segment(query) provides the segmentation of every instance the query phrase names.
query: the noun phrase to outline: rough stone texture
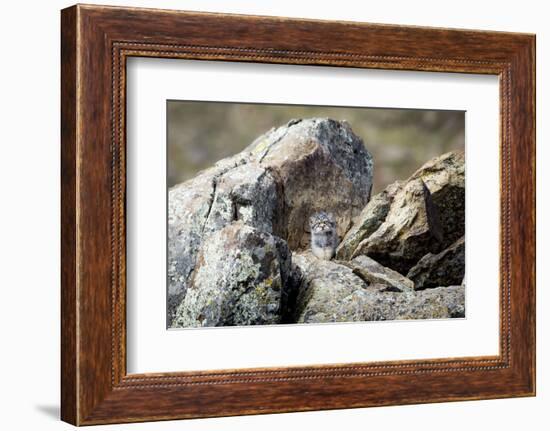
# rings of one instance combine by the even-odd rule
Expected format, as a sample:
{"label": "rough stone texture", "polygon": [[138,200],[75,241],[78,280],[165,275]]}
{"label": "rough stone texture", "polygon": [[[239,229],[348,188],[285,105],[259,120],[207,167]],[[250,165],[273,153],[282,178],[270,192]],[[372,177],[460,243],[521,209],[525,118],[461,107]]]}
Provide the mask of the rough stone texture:
{"label": "rough stone texture", "polygon": [[465,270],[465,245],[464,236],[450,246],[438,254],[434,254],[430,253],[421,258],[418,262],[409,272],[407,276],[414,281],[414,285],[415,290],[460,284],[463,282]]}
{"label": "rough stone texture", "polygon": [[174,321],[174,327],[226,326],[235,325],[251,325],[280,323],[282,318],[282,299],[284,290],[290,275],[290,253],[284,241],[270,234],[246,225],[241,222],[235,222],[214,233],[203,243],[197,259],[197,264],[187,290],[184,300],[177,309]]}
{"label": "rough stone texture", "polygon": [[[307,120],[294,120],[261,136],[239,154],[220,161],[191,180],[170,189],[168,215],[168,326],[173,327],[248,325],[301,322],[313,323],[408,319],[464,317],[464,154],[457,151],[432,159],[405,181],[396,182],[369,201],[372,184],[373,162],[361,139],[354,135],[347,123],[313,117]],[[309,217],[320,210],[334,213],[341,243],[336,252],[337,261],[318,260],[309,250]]]}
{"label": "rough stone texture", "polygon": [[464,152],[460,151],[453,151],[430,160],[419,169],[406,181],[393,183],[382,192],[372,198],[355,221],[353,226],[347,233],[338,247],[336,254],[338,259],[347,260],[362,254],[372,257],[385,266],[390,267],[404,274],[423,256],[428,253],[436,253],[449,246],[464,235],[465,179]]}
{"label": "rough stone texture", "polygon": [[264,168],[254,164],[244,164],[228,171],[217,180],[214,196],[210,211],[205,224],[205,232],[214,232],[219,230],[234,221],[239,220],[248,225],[270,233],[281,235],[281,228],[277,221],[280,217],[281,209],[277,194],[278,190],[277,185],[272,175]]}
{"label": "rough stone texture", "polygon": [[465,303],[464,286],[447,286],[411,293],[383,292],[371,287],[366,289],[363,302],[363,313],[360,320],[368,321],[391,320],[437,319],[465,317],[464,303]]}
{"label": "rough stone texture", "polygon": [[378,285],[385,286],[384,291],[395,291],[399,292],[410,291],[414,289],[414,282],[396,271],[381,265],[373,259],[367,256],[361,255],[348,262],[340,262],[343,264],[350,267],[352,271],[370,285]]}
{"label": "rough stone texture", "polygon": [[310,251],[299,254],[293,254],[293,264],[299,268],[302,276],[302,280],[296,302],[295,319],[298,323],[348,322],[362,320],[364,291],[367,284],[348,267],[335,262],[317,259]]}
{"label": "rough stone texture", "polygon": [[432,251],[439,251],[442,238],[442,233],[437,210],[433,204],[430,193],[420,178],[406,183],[395,195],[391,204],[386,218],[376,231],[359,243],[350,257],[366,255],[371,257],[384,266],[394,269],[405,275],[411,267],[425,254]]}
{"label": "rough stone texture", "polygon": [[451,244],[459,238],[464,236],[465,228],[465,160],[463,151],[453,151],[435,158],[429,161],[416,171],[408,180],[421,179],[425,183],[431,194],[434,205],[438,208],[442,228],[443,238],[442,246],[446,247]]}
{"label": "rough stone texture", "polygon": [[346,234],[344,239],[337,248],[336,255],[338,259],[346,260],[349,259],[361,241],[376,231],[385,220],[396,193],[402,188],[404,182],[395,182],[389,186],[383,191],[372,198],[365,207],[357,218],[352,227]]}
{"label": "rough stone texture", "polygon": [[361,139],[355,135],[347,123],[326,119],[315,118],[304,120],[293,120],[283,127],[272,130],[260,137],[246,149],[251,155],[252,160],[275,172],[284,193],[283,225],[287,228],[285,237],[291,249],[305,249],[310,241],[308,220],[311,215],[322,210],[334,214],[338,227],[337,231],[339,238],[348,230],[354,217],[358,215],[369,200],[372,186],[373,162]]}
{"label": "rough stone texture", "polygon": [[386,285],[370,284],[355,274],[348,266],[336,262],[316,259],[310,252],[293,254],[293,264],[301,270],[301,283],[296,301],[295,318],[298,323],[315,323],[414,319],[432,319],[464,317],[464,286],[455,286],[441,287],[416,292],[410,289],[403,292],[388,291]]}
{"label": "rough stone texture", "polygon": [[244,158],[239,155],[220,161],[213,167],[200,173],[194,178],[170,189],[168,199],[168,287],[167,322],[170,327],[177,307],[185,296],[189,278],[195,266],[197,253],[203,239],[209,232],[206,228],[206,223],[212,208],[218,179],[225,173],[244,163]]}
{"label": "rough stone texture", "polygon": [[[465,318],[465,284],[452,286],[444,286],[422,291],[416,292],[416,300],[412,302],[409,312],[401,318],[414,319],[455,318]],[[438,315],[435,311],[439,306],[443,308]]]}
{"label": "rough stone texture", "polygon": [[168,203],[168,326],[172,326],[176,310],[185,296],[197,261],[198,251],[211,235],[236,221],[282,238],[293,249],[307,248],[309,241],[309,216],[319,210],[331,211],[337,220],[339,237],[343,235],[369,199],[372,186],[373,162],[361,139],[354,134],[347,123],[328,119],[314,118],[305,120],[294,120],[261,136],[241,153],[220,161],[213,167],[202,172],[195,178],[170,189]]}

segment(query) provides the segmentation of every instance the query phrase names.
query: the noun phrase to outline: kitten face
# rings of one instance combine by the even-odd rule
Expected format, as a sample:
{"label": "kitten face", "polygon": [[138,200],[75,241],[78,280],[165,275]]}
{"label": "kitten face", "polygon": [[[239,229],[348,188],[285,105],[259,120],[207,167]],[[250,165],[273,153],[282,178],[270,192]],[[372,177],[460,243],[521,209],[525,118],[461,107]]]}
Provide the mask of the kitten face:
{"label": "kitten face", "polygon": [[336,228],[336,222],[334,217],[331,213],[327,213],[323,211],[317,213],[310,217],[310,224],[311,232],[315,234],[326,233],[334,232]]}

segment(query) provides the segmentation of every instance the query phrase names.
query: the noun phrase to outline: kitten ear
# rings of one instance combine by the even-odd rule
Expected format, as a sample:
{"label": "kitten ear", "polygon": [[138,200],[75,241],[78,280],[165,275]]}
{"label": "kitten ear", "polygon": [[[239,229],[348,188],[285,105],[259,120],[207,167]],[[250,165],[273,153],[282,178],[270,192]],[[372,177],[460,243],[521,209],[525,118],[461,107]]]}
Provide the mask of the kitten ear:
{"label": "kitten ear", "polygon": [[330,212],[326,214],[328,215],[327,216],[332,223],[336,223],[336,219],[333,213],[331,212]]}

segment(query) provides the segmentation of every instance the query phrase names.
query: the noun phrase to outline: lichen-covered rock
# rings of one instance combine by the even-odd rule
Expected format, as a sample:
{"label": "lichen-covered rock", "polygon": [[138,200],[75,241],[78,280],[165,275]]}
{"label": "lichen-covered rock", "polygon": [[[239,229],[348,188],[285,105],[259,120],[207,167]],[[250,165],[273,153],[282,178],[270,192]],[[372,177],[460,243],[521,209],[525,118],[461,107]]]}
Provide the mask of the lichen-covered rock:
{"label": "lichen-covered rock", "polygon": [[464,153],[460,151],[453,151],[430,160],[405,181],[393,183],[382,192],[372,198],[354,222],[353,227],[348,231],[337,249],[336,255],[338,259],[347,260],[359,255],[364,254],[372,257],[384,265],[395,269],[404,274],[423,256],[429,253],[436,253],[449,246],[464,235],[465,182]]}
{"label": "lichen-covered rock", "polygon": [[202,240],[205,222],[211,207],[214,187],[212,178],[206,174],[205,176],[199,176],[169,190],[168,223],[168,285],[167,322],[170,327],[177,307],[185,296],[189,277],[196,263],[196,256]]}
{"label": "lichen-covered rock", "polygon": [[465,245],[464,236],[450,246],[438,254],[434,254],[430,253],[421,258],[418,262],[409,272],[407,276],[414,281],[414,286],[415,290],[419,290],[441,286],[457,285],[463,282],[465,270]]}
{"label": "lichen-covered rock", "polygon": [[328,119],[314,118],[305,120],[294,120],[261,136],[239,154],[219,161],[215,166],[202,172],[195,178],[170,189],[168,203],[168,326],[172,326],[176,310],[185,296],[196,264],[198,251],[211,235],[236,221],[282,238],[293,249],[306,248],[309,243],[308,220],[310,215],[320,209],[333,212],[338,223],[338,232],[341,237],[369,199],[372,185],[372,159],[360,138],[355,135],[347,123]]}
{"label": "lichen-covered rock", "polygon": [[363,314],[363,291],[367,285],[361,278],[354,274],[351,268],[332,261],[320,260],[309,251],[307,252],[293,255],[292,261],[300,270],[302,277],[302,281],[296,301],[295,320],[299,323],[315,323],[361,321]]}
{"label": "lichen-covered rock", "polygon": [[411,267],[425,254],[432,251],[439,251],[442,238],[442,233],[437,209],[432,202],[430,193],[420,178],[407,183],[395,194],[386,217],[378,229],[361,241],[352,253],[351,258],[361,255],[370,256],[384,266],[394,269],[402,274],[406,274]]}
{"label": "lichen-covered rock", "polygon": [[395,182],[389,186],[383,191],[372,198],[365,207],[355,221],[351,229],[346,234],[336,251],[336,255],[338,259],[345,260],[349,259],[361,241],[376,231],[386,218],[396,193],[402,188],[403,182]]}
{"label": "lichen-covered rock", "polygon": [[465,284],[452,286],[445,286],[416,292],[413,300],[410,304],[407,312],[399,315],[398,319],[426,319],[449,318],[465,318]]}
{"label": "lichen-covered rock", "polygon": [[239,222],[234,222],[209,236],[208,240],[203,243],[197,258],[197,262],[184,299],[176,311],[173,327],[229,326],[234,325],[251,325],[281,323],[282,314],[282,302],[283,292],[290,274],[290,253],[284,241],[277,237]]}
{"label": "lichen-covered rock", "polygon": [[[294,120],[261,136],[239,154],[222,160],[193,179],[170,189],[168,215],[168,326],[175,327],[246,325],[301,322],[308,323],[409,319],[432,319],[464,316],[464,155],[454,151],[429,161],[407,180],[393,183],[369,202],[373,171],[372,157],[346,122],[314,118],[305,120]],[[339,238],[343,237],[334,261],[318,260],[309,251],[309,216],[319,211],[331,212],[336,218]]]}
{"label": "lichen-covered rock", "polygon": [[410,291],[414,289],[414,282],[397,272],[380,264],[373,259],[364,255],[360,255],[348,262],[340,262],[343,264],[350,267],[355,275],[356,274],[370,285],[377,285],[384,286],[384,291],[395,291],[399,292]]}
{"label": "lichen-covered rock", "polygon": [[293,254],[293,264],[300,269],[302,277],[296,303],[295,320],[300,323],[315,323],[415,319],[432,319],[464,317],[464,286],[441,287],[416,292],[410,289],[401,292],[388,290],[386,285],[369,282],[355,274],[349,266],[338,262],[317,259],[309,252]]}
{"label": "lichen-covered rock", "polygon": [[359,137],[355,135],[347,123],[321,118],[293,120],[285,126],[272,130],[260,137],[245,150],[255,162],[272,170],[275,174],[283,190],[284,202],[283,223],[286,228],[285,238],[291,249],[303,249],[309,245],[309,226],[307,221],[312,214],[322,210],[333,214],[337,222],[337,231],[340,239],[349,228],[354,217],[358,215],[369,200],[372,186],[373,164],[372,158]]}
{"label": "lichen-covered rock", "polygon": [[362,299],[363,309],[362,320],[367,321],[393,320],[433,319],[456,318],[465,317],[464,302],[465,304],[464,286],[450,286],[437,288],[411,293],[404,293],[380,291],[372,287],[367,288]]}
{"label": "lichen-covered rock", "polygon": [[279,219],[282,211],[276,182],[272,175],[266,169],[255,164],[244,164],[228,171],[216,181],[213,200],[205,225],[205,232],[210,233],[221,229],[234,221],[239,220],[248,225],[269,233],[281,234]]}
{"label": "lichen-covered rock", "polygon": [[432,200],[438,210],[442,227],[443,239],[442,247],[446,247],[465,235],[465,163],[464,152],[458,150],[444,154],[429,161],[417,170],[408,180],[420,179],[424,182],[431,194]]}
{"label": "lichen-covered rock", "polygon": [[170,327],[176,310],[186,293],[189,278],[195,266],[197,253],[204,237],[207,233],[206,225],[214,200],[217,181],[225,173],[243,164],[245,160],[244,156],[238,155],[220,161],[213,167],[200,173],[194,178],[171,188],[168,194],[168,284],[167,323]]}

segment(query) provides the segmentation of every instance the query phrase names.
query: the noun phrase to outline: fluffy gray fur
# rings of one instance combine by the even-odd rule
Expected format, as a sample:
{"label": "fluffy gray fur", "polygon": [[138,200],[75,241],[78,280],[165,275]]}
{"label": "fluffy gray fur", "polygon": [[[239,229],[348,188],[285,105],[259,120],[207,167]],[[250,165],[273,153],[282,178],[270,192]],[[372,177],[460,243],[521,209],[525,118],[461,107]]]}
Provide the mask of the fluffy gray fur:
{"label": "fluffy gray fur", "polygon": [[311,241],[311,249],[313,253],[317,258],[325,260],[330,260],[334,255],[338,242],[338,238],[336,230],[336,221],[333,214],[322,211],[315,214],[310,217]]}

